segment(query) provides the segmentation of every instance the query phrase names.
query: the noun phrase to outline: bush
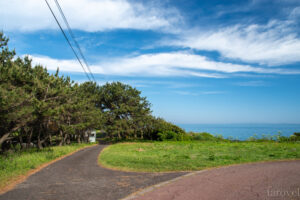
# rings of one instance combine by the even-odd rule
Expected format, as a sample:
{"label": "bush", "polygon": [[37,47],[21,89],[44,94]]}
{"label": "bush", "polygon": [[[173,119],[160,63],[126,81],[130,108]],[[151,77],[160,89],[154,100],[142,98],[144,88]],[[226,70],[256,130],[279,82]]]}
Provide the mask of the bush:
{"label": "bush", "polygon": [[173,141],[184,141],[191,140],[191,137],[185,133],[178,133],[171,131],[163,131],[165,132],[161,132],[157,134],[158,136],[158,140],[161,141],[168,141],[166,140]]}
{"label": "bush", "polygon": [[201,132],[203,133],[190,133],[193,140],[208,141],[217,141],[224,140],[224,138],[220,135],[215,136],[211,134],[206,132]]}
{"label": "bush", "polygon": [[256,135],[252,136],[247,139],[248,141],[259,142],[273,141],[280,142],[295,142],[300,141],[300,133],[295,133],[292,135],[288,137],[289,136],[282,136],[280,132],[276,135],[264,135],[264,134],[260,137],[259,137]]}
{"label": "bush", "polygon": [[215,154],[211,152],[210,154],[209,152],[208,160],[214,161],[215,159]]}
{"label": "bush", "polygon": [[277,137],[277,141],[280,142],[287,142],[291,141],[291,137],[289,137],[278,135]]}
{"label": "bush", "polygon": [[300,137],[300,132],[295,132],[293,135],[297,137]]}
{"label": "bush", "polygon": [[164,131],[166,132],[161,132],[157,134],[158,136],[158,140],[160,141],[173,140],[177,140],[177,137],[175,132],[171,131]]}
{"label": "bush", "polygon": [[294,134],[290,136],[290,140],[293,141],[300,141],[300,133],[298,132],[294,133]]}
{"label": "bush", "polygon": [[180,141],[188,141],[192,140],[192,137],[186,133],[185,132],[183,133],[179,133],[177,136],[177,140]]}

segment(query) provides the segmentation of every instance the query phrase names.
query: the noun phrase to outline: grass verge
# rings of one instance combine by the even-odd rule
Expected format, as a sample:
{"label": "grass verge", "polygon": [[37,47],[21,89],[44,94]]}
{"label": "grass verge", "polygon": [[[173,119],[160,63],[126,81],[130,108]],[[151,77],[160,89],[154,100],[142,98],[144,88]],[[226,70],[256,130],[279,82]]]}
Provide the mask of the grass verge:
{"label": "grass verge", "polygon": [[92,144],[74,144],[66,146],[59,146],[47,148],[41,149],[43,150],[31,149],[27,150],[18,152],[9,153],[5,155],[0,155],[0,194],[13,187],[14,183],[20,182],[20,180],[24,180],[26,177],[26,175],[29,175],[35,172],[35,169],[40,168],[42,165],[66,155],[86,147],[94,145]]}
{"label": "grass verge", "polygon": [[184,171],[199,170],[208,168],[243,163],[292,159],[300,159],[300,143],[256,142],[210,142],[189,141],[185,142],[160,142],[138,143],[121,143],[109,146],[102,151],[99,157],[99,164],[105,167],[115,169],[130,171],[159,172],[172,171]]}

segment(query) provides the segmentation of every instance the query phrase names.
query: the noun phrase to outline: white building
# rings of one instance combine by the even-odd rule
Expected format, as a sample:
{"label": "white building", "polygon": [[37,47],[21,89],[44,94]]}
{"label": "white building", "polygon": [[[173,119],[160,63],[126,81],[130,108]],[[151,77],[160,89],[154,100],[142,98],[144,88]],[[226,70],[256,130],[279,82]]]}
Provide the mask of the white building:
{"label": "white building", "polygon": [[92,130],[90,134],[89,135],[89,142],[96,142],[96,130]]}

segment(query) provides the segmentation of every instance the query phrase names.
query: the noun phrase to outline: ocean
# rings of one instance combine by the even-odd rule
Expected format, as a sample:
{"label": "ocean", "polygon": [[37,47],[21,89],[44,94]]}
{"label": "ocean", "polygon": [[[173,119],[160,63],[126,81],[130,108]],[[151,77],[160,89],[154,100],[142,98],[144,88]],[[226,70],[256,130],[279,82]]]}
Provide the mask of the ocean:
{"label": "ocean", "polygon": [[214,135],[221,135],[225,138],[229,138],[229,137],[240,140],[245,140],[252,136],[257,135],[258,137],[262,137],[262,135],[276,135],[279,133],[284,136],[289,136],[293,134],[295,132],[300,132],[300,124],[176,124],[180,127],[184,129],[188,132],[188,131],[199,132],[206,132],[210,133]]}

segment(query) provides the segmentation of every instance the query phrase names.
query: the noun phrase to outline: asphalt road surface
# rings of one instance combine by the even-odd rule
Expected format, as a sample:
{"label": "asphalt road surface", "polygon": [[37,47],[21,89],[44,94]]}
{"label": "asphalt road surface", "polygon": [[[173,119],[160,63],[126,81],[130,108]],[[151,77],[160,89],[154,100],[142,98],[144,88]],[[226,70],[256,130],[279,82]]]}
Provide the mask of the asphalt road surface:
{"label": "asphalt road surface", "polygon": [[110,170],[100,167],[97,163],[98,155],[105,145],[97,145],[97,146],[81,150],[74,154],[52,164],[32,175],[24,182],[18,185],[12,190],[0,196],[0,200],[84,200],[116,200],[125,197],[130,194],[148,186],[172,179],[185,174],[181,172],[175,173],[145,173],[123,172]]}
{"label": "asphalt road surface", "polygon": [[247,164],[211,169],[196,173],[190,176],[182,177],[177,180],[143,194],[137,195],[133,200],[254,200],[258,199],[267,200],[300,200],[300,160],[295,161],[285,161]]}

